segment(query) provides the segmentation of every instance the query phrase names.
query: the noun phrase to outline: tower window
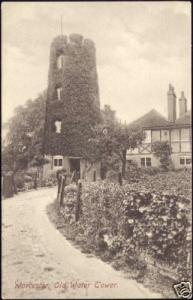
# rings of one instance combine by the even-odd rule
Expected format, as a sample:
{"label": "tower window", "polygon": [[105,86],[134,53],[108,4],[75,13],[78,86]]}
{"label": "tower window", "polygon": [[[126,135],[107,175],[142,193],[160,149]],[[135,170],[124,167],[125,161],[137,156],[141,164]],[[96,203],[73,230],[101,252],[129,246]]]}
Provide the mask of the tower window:
{"label": "tower window", "polygon": [[54,166],[62,166],[62,159],[54,159]]}
{"label": "tower window", "polygon": [[62,54],[58,56],[57,61],[57,65],[58,69],[60,69],[64,67],[65,61],[65,56]]}
{"label": "tower window", "polygon": [[61,126],[62,122],[60,120],[56,120],[54,123],[55,127],[55,132],[57,133],[61,133]]}
{"label": "tower window", "polygon": [[60,101],[62,98],[62,87],[59,87],[55,90],[57,90],[57,99]]}
{"label": "tower window", "polygon": [[58,167],[60,167],[60,169],[63,165],[63,156],[59,155],[55,155],[53,158],[53,166],[57,168]]}

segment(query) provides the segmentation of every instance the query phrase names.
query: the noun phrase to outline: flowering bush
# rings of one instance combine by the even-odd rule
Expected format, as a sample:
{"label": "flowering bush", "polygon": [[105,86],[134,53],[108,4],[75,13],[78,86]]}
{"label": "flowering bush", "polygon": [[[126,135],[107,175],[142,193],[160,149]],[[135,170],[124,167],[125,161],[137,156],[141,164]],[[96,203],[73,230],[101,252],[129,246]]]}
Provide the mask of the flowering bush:
{"label": "flowering bush", "polygon": [[191,241],[188,233],[191,227],[189,207],[190,201],[183,197],[172,195],[163,194],[158,192],[141,192],[133,190],[127,185],[121,187],[117,184],[106,182],[94,183],[84,186],[82,214],[80,221],[84,229],[84,234],[94,250],[98,246],[99,240],[101,245],[107,244],[105,250],[108,250],[113,255],[120,253],[124,256],[126,262],[130,264],[138,261],[144,254],[155,262],[161,261],[178,272],[184,265],[183,274],[186,268],[187,254],[190,250]]}

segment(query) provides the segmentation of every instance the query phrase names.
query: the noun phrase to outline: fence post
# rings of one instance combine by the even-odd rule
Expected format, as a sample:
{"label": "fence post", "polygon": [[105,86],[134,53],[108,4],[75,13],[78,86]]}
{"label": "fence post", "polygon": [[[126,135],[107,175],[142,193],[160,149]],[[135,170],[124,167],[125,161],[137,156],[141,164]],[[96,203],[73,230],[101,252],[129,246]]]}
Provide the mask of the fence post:
{"label": "fence post", "polygon": [[72,183],[74,179],[75,173],[75,171],[72,172],[71,181],[70,179],[71,183]]}
{"label": "fence post", "polygon": [[64,191],[66,180],[66,176],[62,176],[61,186],[60,199],[60,206],[62,206],[63,205]]}
{"label": "fence post", "polygon": [[57,198],[58,202],[59,200],[60,189],[61,183],[61,177],[63,176],[59,175],[58,178],[58,185]]}
{"label": "fence post", "polygon": [[122,186],[122,173],[120,171],[118,174],[118,181],[120,186]]}
{"label": "fence post", "polygon": [[76,223],[79,219],[80,215],[81,204],[81,200],[82,184],[80,180],[78,181],[77,192],[77,198],[76,205],[75,218]]}
{"label": "fence post", "polygon": [[96,170],[94,170],[93,175],[93,182],[97,181],[96,180]]}

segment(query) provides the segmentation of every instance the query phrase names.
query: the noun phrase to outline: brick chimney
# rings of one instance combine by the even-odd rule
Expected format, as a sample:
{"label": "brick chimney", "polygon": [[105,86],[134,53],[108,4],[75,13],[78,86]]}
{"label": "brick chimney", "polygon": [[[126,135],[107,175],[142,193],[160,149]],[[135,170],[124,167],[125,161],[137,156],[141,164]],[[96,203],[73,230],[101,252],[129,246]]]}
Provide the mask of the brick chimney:
{"label": "brick chimney", "polygon": [[175,122],[176,118],[176,96],[174,91],[174,87],[170,84],[169,85],[169,89],[167,94],[168,102],[168,121],[171,122]]}
{"label": "brick chimney", "polygon": [[186,113],[187,111],[187,100],[184,95],[184,94],[183,90],[181,93],[181,96],[179,100],[179,117],[180,117]]}

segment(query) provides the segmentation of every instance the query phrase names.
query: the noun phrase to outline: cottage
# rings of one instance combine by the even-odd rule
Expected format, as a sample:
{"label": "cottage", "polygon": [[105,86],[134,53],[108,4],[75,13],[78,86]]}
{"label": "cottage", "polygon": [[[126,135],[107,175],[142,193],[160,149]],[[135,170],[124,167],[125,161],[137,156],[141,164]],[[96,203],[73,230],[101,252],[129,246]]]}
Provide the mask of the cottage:
{"label": "cottage", "polygon": [[130,124],[130,128],[142,128],[145,134],[145,138],[142,144],[133,150],[127,151],[127,160],[128,164],[134,161],[138,164],[138,166],[144,167],[159,166],[159,160],[153,155],[152,150],[152,143],[159,141],[167,141],[170,143],[172,151],[171,157],[173,164],[175,168],[189,167],[192,166],[192,162],[191,155],[192,151],[191,144],[192,139],[191,130],[191,112],[187,110],[187,100],[185,96],[183,91],[179,100],[179,116],[180,117],[176,118],[176,97],[174,88],[170,83],[169,88],[167,95],[168,107],[168,120],[164,117],[154,109],[150,111],[146,114]]}

